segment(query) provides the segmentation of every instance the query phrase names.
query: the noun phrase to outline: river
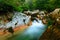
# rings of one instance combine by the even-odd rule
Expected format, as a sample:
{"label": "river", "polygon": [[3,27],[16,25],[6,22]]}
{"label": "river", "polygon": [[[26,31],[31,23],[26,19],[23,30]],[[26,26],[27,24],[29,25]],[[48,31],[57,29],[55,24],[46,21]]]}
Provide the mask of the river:
{"label": "river", "polygon": [[[38,19],[39,23],[34,20],[32,23],[32,25],[31,25],[25,30],[21,33],[19,33],[19,34],[15,36],[15,35],[11,37],[7,38],[7,40],[39,40],[39,39],[45,31],[47,29],[47,25],[43,24],[42,21],[43,20],[39,20]],[[14,17],[13,15],[12,21],[8,22],[5,27],[7,28],[12,27],[14,28],[18,26],[19,25],[24,25],[23,19],[26,19],[25,23],[27,24],[28,23],[30,18],[24,14],[19,12],[15,12]],[[14,24],[17,23],[17,25]],[[3,27],[3,26],[2,25],[2,27]]]}
{"label": "river", "polygon": [[7,39],[14,40],[39,40],[39,39],[42,35],[46,29],[47,27],[47,26],[43,24],[41,20],[37,20],[39,21],[39,23],[34,20],[32,23],[32,25],[30,26],[25,30],[21,33],[16,36],[9,38]]}

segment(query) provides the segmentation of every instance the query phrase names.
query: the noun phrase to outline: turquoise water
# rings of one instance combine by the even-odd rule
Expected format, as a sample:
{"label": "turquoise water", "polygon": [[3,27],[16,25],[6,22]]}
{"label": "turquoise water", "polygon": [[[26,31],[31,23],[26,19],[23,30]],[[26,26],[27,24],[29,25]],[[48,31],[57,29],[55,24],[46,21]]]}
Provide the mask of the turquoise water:
{"label": "turquoise water", "polygon": [[43,24],[41,20],[39,20],[39,23],[35,21],[32,22],[32,25],[21,33],[15,36],[8,38],[8,40],[39,40],[39,39],[42,35],[46,29],[47,27],[47,26]]}

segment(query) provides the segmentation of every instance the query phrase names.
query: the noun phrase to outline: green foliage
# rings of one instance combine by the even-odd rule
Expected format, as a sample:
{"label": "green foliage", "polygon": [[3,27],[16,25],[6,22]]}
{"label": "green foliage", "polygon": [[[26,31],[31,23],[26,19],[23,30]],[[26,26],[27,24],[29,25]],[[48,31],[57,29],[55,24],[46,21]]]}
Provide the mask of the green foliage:
{"label": "green foliage", "polygon": [[[35,9],[39,9],[39,10],[46,10],[50,12],[50,11],[53,11],[55,8],[60,8],[60,0],[0,0],[0,3],[3,3],[12,6],[14,10],[16,10],[16,11],[21,11],[21,12],[25,10],[35,10]],[[1,6],[1,5],[0,6]],[[1,8],[1,7],[0,8]]]}
{"label": "green foliage", "polygon": [[[28,1],[30,11],[32,8],[32,10],[36,9],[43,10],[47,10],[48,12],[52,11],[56,8],[60,8],[60,7],[59,3],[60,5],[60,0],[33,0],[29,2]],[[26,5],[27,5],[27,4],[26,3]]]}

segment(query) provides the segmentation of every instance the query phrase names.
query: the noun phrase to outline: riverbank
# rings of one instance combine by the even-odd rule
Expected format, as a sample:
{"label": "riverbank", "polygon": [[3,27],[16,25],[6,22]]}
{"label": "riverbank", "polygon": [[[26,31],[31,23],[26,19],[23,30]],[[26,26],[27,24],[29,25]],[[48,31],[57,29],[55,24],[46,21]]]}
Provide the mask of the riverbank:
{"label": "riverbank", "polygon": [[[40,38],[39,40],[60,40],[60,29],[57,28],[57,25],[56,27],[52,26],[53,27],[48,27],[48,28],[43,34]],[[51,28],[55,27],[54,28],[54,29]]]}
{"label": "riverbank", "polygon": [[26,25],[22,25],[20,26],[19,26],[15,28],[14,29],[14,34],[13,35],[7,31],[6,32],[5,34],[2,29],[2,31],[0,31],[0,40],[5,40],[10,37],[17,35],[22,32],[27,28],[29,27]]}
{"label": "riverbank", "polygon": [[35,21],[32,22],[32,26],[31,24],[28,28],[25,28],[27,29],[22,32],[19,32],[19,34],[12,37],[7,38],[7,40],[39,40],[39,37],[42,36],[42,35],[46,29],[47,26],[43,24],[41,20],[39,20],[39,23]]}

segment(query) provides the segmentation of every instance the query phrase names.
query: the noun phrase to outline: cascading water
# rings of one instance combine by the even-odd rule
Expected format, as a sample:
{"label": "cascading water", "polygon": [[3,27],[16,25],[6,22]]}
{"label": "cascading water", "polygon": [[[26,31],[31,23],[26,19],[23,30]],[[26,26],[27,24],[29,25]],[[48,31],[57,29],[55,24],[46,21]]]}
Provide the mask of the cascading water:
{"label": "cascading water", "polygon": [[32,23],[32,25],[27,28],[27,29],[22,32],[23,33],[18,34],[18,36],[13,37],[15,38],[10,38],[10,40],[12,39],[13,40],[39,40],[39,39],[42,35],[46,29],[47,26],[43,24],[41,20],[37,20],[39,21],[39,23],[34,20]]}
{"label": "cascading water", "polygon": [[[46,29],[46,24],[45,26],[42,22],[42,20],[38,20],[39,22],[39,23],[34,20],[32,23],[32,25],[28,27],[25,31],[22,32],[22,34],[18,34],[18,36],[14,36],[16,37],[11,39],[11,38],[9,39],[12,40],[12,39],[15,40],[26,40],[24,39],[29,40],[38,40],[41,35],[43,34]],[[3,27],[7,28],[12,27],[14,28],[20,25],[24,25],[23,19],[26,19],[25,23],[27,24],[29,22],[30,18],[30,17],[24,14],[19,12],[15,12],[13,18],[12,16],[12,21],[11,21],[4,25],[1,25],[1,27],[5,28]],[[17,24],[17,25],[14,24],[18,23]]]}
{"label": "cascading water", "polygon": [[[24,14],[19,12],[15,12],[12,18],[12,21],[9,22],[4,25],[5,24],[1,24],[0,28],[7,28],[11,27],[15,28],[15,27],[20,25],[24,25],[23,19],[27,19],[25,21],[26,25],[28,23],[30,18]],[[16,24],[18,25],[15,25]]]}

